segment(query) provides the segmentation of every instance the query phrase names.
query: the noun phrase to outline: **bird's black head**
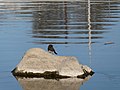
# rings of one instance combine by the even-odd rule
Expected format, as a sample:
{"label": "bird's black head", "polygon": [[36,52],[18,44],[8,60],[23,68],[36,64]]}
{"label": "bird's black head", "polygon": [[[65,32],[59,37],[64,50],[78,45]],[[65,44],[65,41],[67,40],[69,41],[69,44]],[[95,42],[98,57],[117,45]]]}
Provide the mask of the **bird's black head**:
{"label": "bird's black head", "polygon": [[52,43],[51,45],[50,43],[48,47],[53,47]]}

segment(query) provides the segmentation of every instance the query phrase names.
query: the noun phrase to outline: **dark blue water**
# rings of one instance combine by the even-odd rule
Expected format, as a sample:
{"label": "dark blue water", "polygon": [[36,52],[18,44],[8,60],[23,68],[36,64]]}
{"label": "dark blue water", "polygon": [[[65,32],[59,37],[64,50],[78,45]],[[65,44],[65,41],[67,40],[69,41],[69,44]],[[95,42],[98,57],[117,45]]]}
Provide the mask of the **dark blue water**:
{"label": "dark blue water", "polygon": [[86,0],[80,1],[61,1],[57,2],[53,1],[46,2],[34,0],[30,0],[25,2],[21,2],[18,0],[15,2],[9,2],[2,0],[0,2],[0,90],[23,90],[22,85],[20,85],[11,72],[14,68],[20,61],[25,52],[30,48],[39,47],[47,50],[48,44],[53,44],[59,55],[72,56],[76,56],[81,64],[85,64],[91,67],[95,72],[91,79],[86,82],[80,86],[80,90],[119,90],[120,88],[120,49],[120,4],[119,0],[91,0],[90,2]]}

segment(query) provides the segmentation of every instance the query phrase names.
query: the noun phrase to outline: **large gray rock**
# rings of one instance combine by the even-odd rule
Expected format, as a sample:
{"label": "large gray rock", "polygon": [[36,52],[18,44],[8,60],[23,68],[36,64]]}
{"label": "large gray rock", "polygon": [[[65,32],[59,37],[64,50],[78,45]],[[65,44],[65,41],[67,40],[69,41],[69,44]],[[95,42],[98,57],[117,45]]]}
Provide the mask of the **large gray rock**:
{"label": "large gray rock", "polygon": [[40,48],[33,48],[29,50],[28,50],[25,54],[21,61],[20,62],[12,72],[13,72],[13,75],[17,76],[34,77],[34,76],[37,77],[46,77],[46,78],[50,76],[50,78],[54,78],[71,77],[78,77],[82,78],[85,77],[89,74],[93,74],[93,71],[88,67],[81,64],[80,65],[78,61],[75,57],[65,56],[60,56],[52,55],[51,53],[47,52]]}

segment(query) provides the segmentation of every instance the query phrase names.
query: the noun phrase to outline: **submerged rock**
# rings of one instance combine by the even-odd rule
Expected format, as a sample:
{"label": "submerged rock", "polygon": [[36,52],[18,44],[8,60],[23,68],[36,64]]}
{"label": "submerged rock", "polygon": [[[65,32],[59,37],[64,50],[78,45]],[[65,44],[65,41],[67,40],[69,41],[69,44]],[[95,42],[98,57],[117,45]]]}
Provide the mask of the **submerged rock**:
{"label": "submerged rock", "polygon": [[33,48],[29,50],[28,50],[25,54],[21,61],[20,62],[12,72],[14,76],[29,77],[36,77],[53,78],[66,78],[73,77],[84,78],[89,75],[92,75],[94,72],[87,66],[85,66],[81,64],[80,65],[78,61],[75,57],[65,56],[59,56],[53,55],[48,52],[47,52],[40,48]]}
{"label": "submerged rock", "polygon": [[115,44],[114,42],[108,41],[110,42],[105,42],[104,45]]}

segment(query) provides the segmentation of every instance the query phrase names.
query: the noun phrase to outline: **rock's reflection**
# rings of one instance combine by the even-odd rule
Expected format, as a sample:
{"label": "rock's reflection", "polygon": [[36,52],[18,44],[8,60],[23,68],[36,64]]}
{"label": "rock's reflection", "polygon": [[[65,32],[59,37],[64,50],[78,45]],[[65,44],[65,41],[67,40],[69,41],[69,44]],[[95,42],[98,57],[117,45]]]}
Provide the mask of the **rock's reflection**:
{"label": "rock's reflection", "polygon": [[91,77],[88,77],[85,79],[69,78],[67,79],[62,79],[58,80],[50,79],[36,78],[19,78],[17,77],[18,82],[19,82],[23,89],[24,90],[80,90],[80,86],[86,81]]}

